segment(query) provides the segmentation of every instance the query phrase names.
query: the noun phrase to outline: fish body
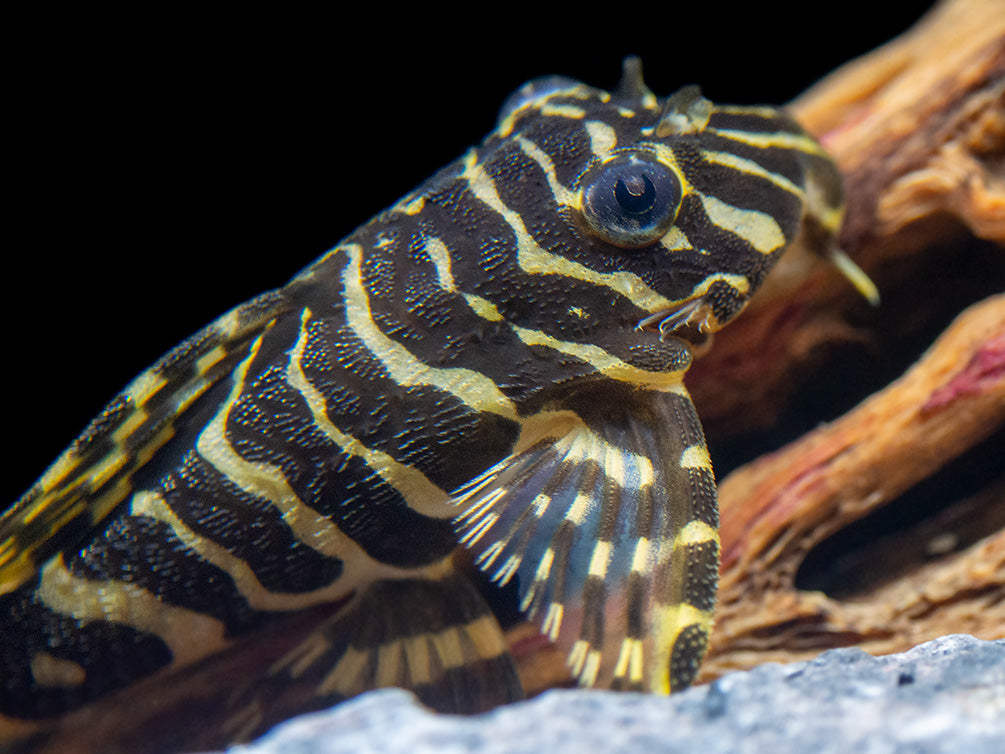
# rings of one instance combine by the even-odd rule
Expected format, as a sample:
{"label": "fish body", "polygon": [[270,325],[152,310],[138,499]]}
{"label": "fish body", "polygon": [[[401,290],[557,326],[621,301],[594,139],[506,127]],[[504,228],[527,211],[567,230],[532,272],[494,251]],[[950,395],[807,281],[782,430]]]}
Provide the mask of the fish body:
{"label": "fish body", "polygon": [[698,418],[683,382],[696,345],[740,313],[781,253],[799,237],[828,244],[841,220],[838,171],[817,143],[783,112],[769,107],[716,107],[691,86],[663,100],[651,93],[630,61],[618,90],[608,93],[559,76],[530,82],[504,103],[496,130],[482,143],[357,230],[284,286],[234,309],[175,349],[126,388],[0,521],[0,740],[44,741],[51,730],[118,704],[136,689],[199,688],[200,721],[219,728],[221,741],[245,738],[288,716],[383,686],[407,687],[436,709],[474,712],[521,697],[520,682],[499,625],[466,566],[465,557],[496,583],[515,586],[522,611],[568,655],[571,672],[583,686],[667,692],[688,686],[698,671],[712,624],[718,569],[717,505],[713,472]]}

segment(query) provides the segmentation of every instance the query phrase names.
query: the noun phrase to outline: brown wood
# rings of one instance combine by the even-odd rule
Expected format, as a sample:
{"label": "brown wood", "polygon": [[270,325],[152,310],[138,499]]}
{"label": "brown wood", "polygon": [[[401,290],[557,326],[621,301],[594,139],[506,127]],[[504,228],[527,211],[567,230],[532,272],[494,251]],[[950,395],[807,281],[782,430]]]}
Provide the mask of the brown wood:
{"label": "brown wood", "polygon": [[[849,207],[840,245],[878,284],[883,302],[871,309],[829,262],[805,251],[787,254],[746,313],[724,330],[692,369],[688,381],[720,470],[720,449],[751,460],[723,477],[720,487],[723,560],[717,623],[702,679],[768,661],[801,660],[827,648],[855,645],[874,653],[896,652],[940,635],[965,631],[986,639],[1005,637],[1005,294],[1005,5],[998,0],[955,0],[941,3],[905,35],[832,73],[791,105],[792,113],[830,149],[844,175]],[[562,658],[525,624],[509,633],[530,691],[569,683]]]}
{"label": "brown wood", "polygon": [[[878,284],[884,304],[873,313],[835,268],[820,257],[797,249],[785,255],[743,316],[716,336],[715,347],[693,367],[688,383],[708,433],[714,437],[765,426],[778,417],[792,388],[826,357],[828,346],[863,339],[884,347],[935,322],[947,323],[969,303],[998,288],[981,283],[1001,283],[1005,268],[1001,245],[1005,243],[1005,6],[998,0],[956,0],[940,4],[917,26],[880,49],[835,71],[789,106],[794,115],[829,148],[844,176],[848,209],[840,241],[842,247]],[[949,304],[943,280],[971,275],[971,291]],[[976,255],[983,260],[973,269],[967,265]]]}
{"label": "brown wood", "polygon": [[[807,657],[822,649],[852,645],[877,653],[901,651],[938,635],[963,632],[990,639],[1005,636],[1005,488],[1002,474],[974,501],[961,501],[986,516],[997,529],[957,552],[961,537],[950,525],[939,531],[929,527],[874,543],[864,565],[872,570],[862,584],[844,584],[849,594],[843,600],[796,588],[796,574],[810,550],[830,535],[891,502],[940,469],[954,457],[985,439],[1005,422],[1005,294],[975,304],[959,318],[915,367],[893,384],[836,421],[806,435],[784,449],[738,469],[720,484],[723,557],[716,632],[704,671],[707,676],[769,660],[788,661]],[[998,461],[1005,465],[1005,448],[998,448]],[[920,538],[921,550],[912,546],[912,538]]]}

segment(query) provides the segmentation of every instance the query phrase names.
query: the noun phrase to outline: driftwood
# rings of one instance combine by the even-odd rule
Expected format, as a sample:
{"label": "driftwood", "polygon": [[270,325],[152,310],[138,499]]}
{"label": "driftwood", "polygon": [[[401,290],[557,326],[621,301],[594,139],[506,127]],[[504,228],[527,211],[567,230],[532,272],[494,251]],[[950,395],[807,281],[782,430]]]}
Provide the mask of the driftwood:
{"label": "driftwood", "polygon": [[[944,512],[941,528],[932,523],[860,547],[861,566],[851,572],[872,569],[860,583],[839,585],[847,600],[796,588],[796,575],[811,549],[830,535],[893,500],[936,472],[956,455],[983,440],[1005,421],[1005,294],[988,299],[965,312],[908,374],[840,419],[805,436],[776,454],[771,454],[732,473],[721,485],[723,559],[717,627],[705,671],[708,675],[769,660],[788,661],[822,649],[853,644],[877,653],[900,651],[937,635],[962,632],[985,638],[1005,637],[1005,475],[964,503],[970,517],[984,516],[997,531],[960,550],[965,534],[956,530],[969,521]],[[999,445],[997,462],[1002,465],[1005,452]]]}
{"label": "driftwood", "polygon": [[[997,0],[957,0],[940,4],[910,32],[832,74],[792,104],[792,112],[833,154],[845,176],[848,210],[841,247],[871,276],[882,294],[880,307],[871,309],[831,265],[808,254],[786,256],[745,314],[718,335],[710,351],[694,365],[688,383],[705,426],[720,477],[723,560],[717,621],[702,679],[764,662],[803,659],[827,648],[855,645],[874,653],[896,652],[940,635],[965,631],[986,639],[1005,637],[1005,85],[1005,6]],[[568,683],[563,658],[524,623],[509,632],[528,690]],[[724,475],[721,457],[747,463]]]}

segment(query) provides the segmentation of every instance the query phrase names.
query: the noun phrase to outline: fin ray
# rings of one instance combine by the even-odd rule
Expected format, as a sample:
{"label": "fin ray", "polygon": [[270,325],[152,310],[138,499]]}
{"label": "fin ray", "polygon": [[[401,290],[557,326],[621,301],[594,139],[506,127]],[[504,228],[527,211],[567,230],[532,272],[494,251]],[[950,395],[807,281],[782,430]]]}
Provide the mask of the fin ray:
{"label": "fin ray", "polygon": [[[637,393],[620,412],[606,405],[604,413],[584,411],[583,421],[556,438],[508,458],[456,499],[464,509],[455,522],[461,540],[489,577],[502,585],[517,577],[521,607],[569,657],[569,664],[581,684],[663,691],[688,685],[704,652],[699,640],[710,628],[718,565],[717,513],[714,481],[701,429],[689,398],[678,391]],[[687,632],[688,643],[677,641]]]}
{"label": "fin ray", "polygon": [[241,737],[264,732],[270,725],[297,712],[324,707],[376,688],[399,687],[413,691],[423,703],[441,712],[466,713],[478,712],[522,698],[522,689],[506,641],[486,602],[468,577],[454,571],[447,560],[423,569],[417,578],[377,581],[365,587],[344,610],[312,633],[271,667],[264,680],[232,701],[234,729],[240,728]]}
{"label": "fin ray", "polygon": [[15,505],[0,517],[0,594],[10,592],[31,579],[45,560],[57,551],[81,539],[107,518],[133,489],[132,476],[175,436],[175,425],[202,395],[225,378],[246,354],[251,342],[265,331],[290,306],[280,292],[262,295],[226,314],[171,351],[118,395]]}

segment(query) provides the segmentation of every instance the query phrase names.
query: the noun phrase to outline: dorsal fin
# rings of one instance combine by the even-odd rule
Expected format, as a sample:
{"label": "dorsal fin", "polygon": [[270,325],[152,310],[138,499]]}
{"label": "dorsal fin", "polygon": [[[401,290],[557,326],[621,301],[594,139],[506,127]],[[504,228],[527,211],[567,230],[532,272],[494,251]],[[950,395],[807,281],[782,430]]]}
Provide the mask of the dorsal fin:
{"label": "dorsal fin", "polygon": [[257,297],[231,311],[172,350],[119,394],[23,497],[0,517],[0,594],[11,592],[35,576],[39,565],[60,549],[70,548],[101,524],[133,490],[133,475],[143,469],[151,458],[175,436],[176,426],[204,394],[229,376],[236,363],[245,357],[252,345],[291,305],[280,291]]}

